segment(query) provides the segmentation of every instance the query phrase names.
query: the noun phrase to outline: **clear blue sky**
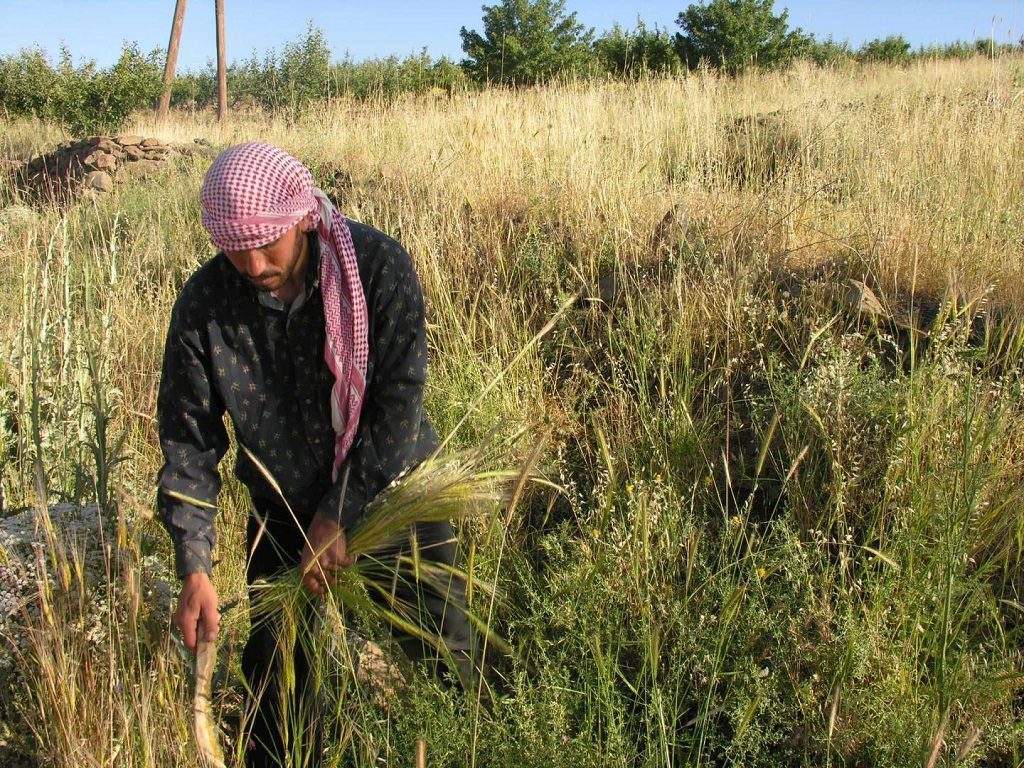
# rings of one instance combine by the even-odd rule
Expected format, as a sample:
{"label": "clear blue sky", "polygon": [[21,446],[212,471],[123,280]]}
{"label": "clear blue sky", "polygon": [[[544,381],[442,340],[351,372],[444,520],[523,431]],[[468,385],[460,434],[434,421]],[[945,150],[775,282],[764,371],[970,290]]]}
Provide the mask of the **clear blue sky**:
{"label": "clear blue sky", "polygon": [[[245,58],[301,37],[309,20],[321,28],[338,59],[347,52],[355,59],[410,54],[426,47],[431,55],[461,58],[459,28],[481,29],[481,0],[290,0],[225,0],[228,56],[232,60]],[[789,8],[791,24],[821,37],[847,39],[856,47],[867,39],[901,33],[915,45],[987,37],[994,31],[997,41],[1017,41],[1024,32],[1024,0],[776,0],[775,9]],[[54,58],[63,41],[77,60],[89,58],[106,67],[116,59],[124,40],[137,41],[145,52],[167,44],[175,0],[0,0],[0,54],[15,53],[21,48],[39,44]],[[649,26],[675,27],[673,21],[690,0],[568,0],[566,9],[577,12],[579,20],[600,32],[617,22],[632,28],[639,16]],[[213,0],[189,0],[178,69],[201,69],[215,54]]]}

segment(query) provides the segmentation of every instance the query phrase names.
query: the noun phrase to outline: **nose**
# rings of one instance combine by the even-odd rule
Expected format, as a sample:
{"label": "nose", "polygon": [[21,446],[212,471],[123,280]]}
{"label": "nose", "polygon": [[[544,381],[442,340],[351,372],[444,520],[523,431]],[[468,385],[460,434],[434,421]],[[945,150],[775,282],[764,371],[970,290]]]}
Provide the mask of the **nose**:
{"label": "nose", "polygon": [[245,273],[249,277],[255,278],[264,273],[266,266],[266,261],[261,251],[257,250],[253,250],[247,252],[243,257],[243,264]]}

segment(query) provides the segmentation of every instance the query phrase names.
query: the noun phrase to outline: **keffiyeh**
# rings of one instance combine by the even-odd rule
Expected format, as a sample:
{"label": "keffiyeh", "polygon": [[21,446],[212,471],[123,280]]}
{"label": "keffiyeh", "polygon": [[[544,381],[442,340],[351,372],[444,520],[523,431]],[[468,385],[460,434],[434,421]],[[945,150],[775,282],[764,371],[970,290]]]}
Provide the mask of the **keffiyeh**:
{"label": "keffiyeh", "polygon": [[331,411],[335,437],[335,453],[332,476],[334,480],[355,439],[364,393],[369,348],[367,311],[352,238],[346,220],[314,182],[311,172],[289,153],[263,142],[250,142],[229,148],[219,155],[206,174],[200,196],[203,224],[215,245],[224,251],[244,251],[271,243],[311,213],[321,249],[320,276],[326,331],[324,357],[335,379],[331,394]]}

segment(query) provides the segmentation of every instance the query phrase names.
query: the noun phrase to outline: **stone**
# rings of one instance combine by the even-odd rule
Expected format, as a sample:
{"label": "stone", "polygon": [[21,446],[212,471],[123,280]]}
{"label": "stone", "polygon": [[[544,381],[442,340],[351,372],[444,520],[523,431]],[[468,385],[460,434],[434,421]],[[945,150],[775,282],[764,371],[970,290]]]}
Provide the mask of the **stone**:
{"label": "stone", "polygon": [[[68,542],[80,541],[94,545],[102,528],[99,522],[98,508],[93,505],[81,507],[68,504],[59,504],[42,511],[32,509],[9,516],[0,521],[0,581],[0,627],[19,615],[23,605],[37,595],[37,578],[44,578],[49,564],[44,554],[47,540],[45,532],[48,527]],[[95,568],[102,564],[102,550],[92,545],[91,552],[98,553],[100,559],[92,558],[89,564]]]}
{"label": "stone", "polygon": [[0,231],[14,225],[21,225],[37,222],[40,216],[30,207],[20,205],[12,205],[0,209]]}
{"label": "stone", "polygon": [[76,156],[64,153],[60,153],[53,158],[52,165],[48,164],[47,169],[55,175],[60,175],[65,173],[74,167],[80,165]]}
{"label": "stone", "polygon": [[97,150],[86,155],[81,161],[83,165],[98,168],[96,164],[99,158],[106,154],[101,151]]}
{"label": "stone", "polygon": [[94,167],[99,170],[112,171],[116,169],[117,163],[116,159],[111,154],[101,153],[99,157],[94,162]]}
{"label": "stone", "polygon": [[82,165],[98,170],[114,170],[117,164],[116,159],[112,154],[110,154],[97,150],[86,155],[82,161]]}
{"label": "stone", "polygon": [[115,137],[115,141],[123,147],[138,145],[143,142],[143,137],[135,135],[123,135]]}
{"label": "stone", "polygon": [[110,153],[118,152],[120,149],[119,145],[107,137],[101,137],[96,140],[94,145],[96,149]]}
{"label": "stone", "polygon": [[[133,562],[126,550],[123,559],[110,537],[113,528],[94,505],[55,504],[47,508],[19,511],[0,519],[0,638],[0,673],[13,667],[31,640],[30,633],[23,631],[24,626],[40,626],[40,594],[69,590],[77,600],[84,598],[83,638],[102,648],[112,640],[106,630],[111,618],[109,597],[114,586],[109,580],[111,562]],[[168,564],[152,554],[135,561],[134,571],[138,578],[133,587],[139,600],[152,607],[157,620],[165,626],[173,603],[176,581]],[[70,569],[56,567],[59,562],[76,564]],[[0,751],[0,765],[8,764]]]}
{"label": "stone", "polygon": [[689,214],[684,204],[679,203],[668,210],[653,230],[650,242],[649,256],[642,261],[660,263],[667,256],[673,252],[686,240],[689,221]]}
{"label": "stone", "polygon": [[157,139],[153,138],[145,138],[140,143],[143,148],[151,149],[164,146],[162,142]]}
{"label": "stone", "polygon": [[113,190],[113,180],[109,174],[101,170],[91,172],[86,176],[85,181],[86,187],[101,192],[108,193]]}
{"label": "stone", "polygon": [[138,146],[134,145],[127,145],[123,151],[125,156],[132,161],[141,159],[145,156],[145,152]]}
{"label": "stone", "polygon": [[150,176],[162,169],[162,164],[158,161],[144,158],[125,164],[120,171],[128,176],[137,178]]}
{"label": "stone", "polygon": [[876,320],[888,318],[889,314],[870,287],[858,280],[851,278],[846,281],[847,289],[844,295],[844,303],[848,310],[860,316],[866,316]]}
{"label": "stone", "polygon": [[622,305],[631,298],[637,298],[646,287],[644,270],[643,266],[636,264],[630,264],[614,268],[600,277],[596,287],[596,291],[591,290],[587,298],[591,302],[598,301],[600,306],[610,308]]}

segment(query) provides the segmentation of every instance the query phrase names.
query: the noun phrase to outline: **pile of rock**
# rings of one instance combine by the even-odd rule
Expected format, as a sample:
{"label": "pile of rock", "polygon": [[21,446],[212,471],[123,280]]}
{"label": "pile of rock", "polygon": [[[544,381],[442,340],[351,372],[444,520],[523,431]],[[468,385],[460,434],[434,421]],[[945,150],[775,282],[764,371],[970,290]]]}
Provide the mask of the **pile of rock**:
{"label": "pile of rock", "polygon": [[[78,606],[89,641],[103,642],[104,623],[110,610],[110,586],[129,589],[122,573],[113,586],[109,581],[118,556],[111,539],[113,530],[96,505],[76,505],[64,503],[40,509],[31,508],[0,519],[0,680],[15,663],[22,644],[30,639],[22,629],[37,622],[44,603],[61,590],[73,596],[83,595],[86,605]],[[174,592],[174,576],[170,566],[155,555],[148,555],[134,568],[139,582],[131,586],[138,592],[138,598],[159,613],[159,620],[166,622]],[[67,570],[64,564],[77,564],[77,568]]]}
{"label": "pile of rock", "polygon": [[131,135],[123,135],[118,137],[94,136],[79,141],[61,143],[54,152],[35,157],[17,171],[18,186],[32,198],[48,202],[68,202],[76,198],[86,189],[102,194],[112,191],[116,179],[127,176],[149,175],[165,167],[165,162],[174,151],[171,147],[157,139]]}

